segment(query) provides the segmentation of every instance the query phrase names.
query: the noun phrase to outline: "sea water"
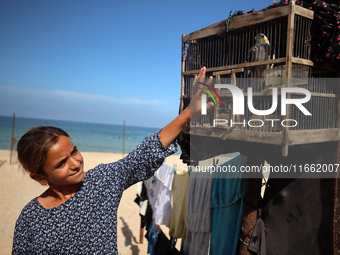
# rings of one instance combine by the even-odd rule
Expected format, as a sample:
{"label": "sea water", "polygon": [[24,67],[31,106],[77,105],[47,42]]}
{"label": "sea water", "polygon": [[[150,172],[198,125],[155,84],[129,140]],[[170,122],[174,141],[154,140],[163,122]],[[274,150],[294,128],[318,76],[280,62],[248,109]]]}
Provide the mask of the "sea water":
{"label": "sea water", "polygon": [[[15,119],[14,138],[18,141],[22,135],[32,127],[46,125],[58,127],[66,131],[70,136],[73,142],[81,152],[102,152],[123,153],[123,142],[124,144],[124,153],[127,154],[146,138],[161,128],[143,127],[138,127],[126,125],[125,130],[125,139],[123,139],[123,125],[102,124],[67,121],[54,120],[36,119],[16,117]],[[13,117],[8,117],[0,116],[0,149],[10,150],[11,144],[12,127]]]}

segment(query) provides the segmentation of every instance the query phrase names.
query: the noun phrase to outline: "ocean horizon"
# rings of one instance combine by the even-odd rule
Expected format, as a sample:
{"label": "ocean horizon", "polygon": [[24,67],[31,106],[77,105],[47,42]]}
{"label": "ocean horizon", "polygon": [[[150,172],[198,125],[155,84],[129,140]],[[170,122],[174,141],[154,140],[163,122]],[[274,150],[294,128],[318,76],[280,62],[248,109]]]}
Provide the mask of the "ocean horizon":
{"label": "ocean horizon", "polygon": [[[148,136],[161,129],[162,128],[141,127],[125,125],[125,139],[123,140],[123,125],[91,123],[72,121],[55,120],[15,117],[14,138],[18,141],[22,135],[32,127],[46,125],[59,127],[67,132],[70,136],[72,141],[78,148],[82,152],[100,152],[123,153],[123,142],[125,140],[124,149],[125,155],[131,151]],[[12,125],[13,117],[5,116],[0,116],[0,149],[6,150],[10,150],[11,146]],[[16,150],[16,144],[14,148]]]}

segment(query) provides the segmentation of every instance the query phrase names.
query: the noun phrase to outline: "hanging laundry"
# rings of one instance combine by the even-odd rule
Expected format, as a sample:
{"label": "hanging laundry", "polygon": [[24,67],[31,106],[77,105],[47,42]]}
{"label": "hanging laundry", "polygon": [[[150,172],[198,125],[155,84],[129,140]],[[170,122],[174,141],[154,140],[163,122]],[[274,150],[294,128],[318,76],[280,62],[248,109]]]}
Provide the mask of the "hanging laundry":
{"label": "hanging laundry", "polygon": [[176,238],[180,238],[184,239],[186,231],[185,224],[185,219],[187,211],[187,198],[189,182],[189,176],[188,172],[181,172],[177,171],[173,178],[172,191],[172,198],[173,204],[169,222],[168,226],[169,228],[169,233],[171,237]]}
{"label": "hanging laundry", "polygon": [[171,242],[165,235],[159,227],[158,227],[152,222],[149,229],[148,234],[147,232],[146,237],[148,240],[148,249],[147,254],[156,255],[178,255],[182,254],[175,248],[172,248],[172,244]]}
{"label": "hanging laundry", "polygon": [[152,220],[152,210],[148,200],[146,184],[147,184],[147,181],[142,181],[137,184],[137,195],[134,201],[139,207],[140,207],[139,212],[141,219],[141,228],[142,230],[145,226],[147,230],[148,229]]}
{"label": "hanging laundry", "polygon": [[142,181],[137,183],[137,196],[135,200],[134,201],[140,206],[140,210],[139,213],[141,216],[145,216],[148,202],[147,191],[145,186],[144,181]]}
{"label": "hanging laundry", "polygon": [[[211,205],[212,209],[211,216],[211,229],[210,252],[211,255],[232,255],[237,254],[237,250],[242,220],[243,199],[246,190],[247,180],[240,175],[236,176],[234,172],[231,176],[229,173],[221,171],[222,172],[215,172],[212,191],[212,201]],[[245,158],[241,154],[220,166],[235,166],[238,171],[241,166],[245,165]]]}
{"label": "hanging laundry", "polygon": [[160,228],[159,228],[155,225],[153,221],[152,221],[148,229],[147,235],[146,235],[148,242],[148,247],[147,254],[155,255],[155,250],[154,250],[156,245],[158,241],[158,236],[161,231]]}
{"label": "hanging laundry", "polygon": [[190,175],[188,194],[186,222],[186,234],[184,242],[183,249],[184,254],[195,255],[208,255],[209,246],[211,223],[211,201],[212,191],[213,175],[208,173],[200,172],[196,172],[192,171]]}
{"label": "hanging laundry", "polygon": [[171,210],[171,198],[172,194],[171,190],[172,186],[174,172],[174,168],[171,167],[164,163],[163,163],[158,172],[157,175],[153,177],[148,180],[147,191],[150,205],[153,211],[153,216],[156,225],[167,225],[169,221]]}

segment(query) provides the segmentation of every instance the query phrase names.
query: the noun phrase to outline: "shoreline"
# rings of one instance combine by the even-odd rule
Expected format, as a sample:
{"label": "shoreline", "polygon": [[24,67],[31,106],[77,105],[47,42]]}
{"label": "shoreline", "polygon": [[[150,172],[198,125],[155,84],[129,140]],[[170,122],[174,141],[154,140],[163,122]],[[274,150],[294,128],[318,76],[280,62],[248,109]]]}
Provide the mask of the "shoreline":
{"label": "shoreline", "polygon": [[[18,161],[13,159],[17,156],[13,155],[12,165],[9,164],[10,160],[10,150],[0,150],[0,170],[2,174],[2,178],[0,178],[0,193],[1,197],[0,210],[0,255],[11,254],[14,229],[16,221],[22,209],[29,201],[38,196],[47,189],[30,178],[19,166]],[[117,221],[117,243],[119,254],[124,255],[132,254],[147,255],[147,240],[143,238],[143,244],[139,244],[140,226],[139,206],[134,202],[137,192],[136,184],[124,191],[118,210]],[[122,158],[122,153],[116,153],[82,152],[83,157],[85,162],[84,167],[86,171],[101,163],[107,163],[114,162]],[[172,167],[175,163],[179,169],[185,169],[188,167],[179,159],[180,155],[171,155],[165,159],[165,163]]]}

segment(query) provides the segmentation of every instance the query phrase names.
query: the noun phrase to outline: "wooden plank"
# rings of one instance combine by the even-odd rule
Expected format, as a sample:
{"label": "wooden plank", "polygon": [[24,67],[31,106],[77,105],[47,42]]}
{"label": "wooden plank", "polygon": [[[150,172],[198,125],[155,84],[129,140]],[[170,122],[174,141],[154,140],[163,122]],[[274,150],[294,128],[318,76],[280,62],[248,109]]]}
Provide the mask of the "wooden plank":
{"label": "wooden plank", "polygon": [[[253,62],[249,63],[245,63],[233,65],[216,67],[211,68],[207,68],[207,72],[216,72],[234,69],[237,69],[249,67],[253,67],[263,65],[267,65],[284,63],[286,62],[286,58],[284,56],[283,58],[273,59],[261,61]],[[198,74],[200,70],[193,70],[191,71],[187,71],[183,72],[183,75],[193,75]]]}
{"label": "wooden plank", "polygon": [[229,139],[233,140],[244,141],[254,142],[267,144],[280,145],[282,142],[282,135],[281,133],[267,132],[261,132],[242,130],[233,130],[229,135]]}
{"label": "wooden plank", "polygon": [[[183,131],[185,133],[195,135],[218,138],[225,140],[231,140],[243,142],[253,142],[262,144],[277,145],[282,145],[283,141],[283,133],[265,132],[260,132],[234,129],[229,134],[227,129],[221,128],[203,127],[191,126]],[[288,146],[297,145],[317,143],[325,142],[340,141],[340,128],[335,128],[333,129],[305,130],[291,130],[287,131],[287,150]]]}
{"label": "wooden plank", "polygon": [[297,64],[309,66],[314,66],[314,65],[313,61],[307,59],[303,59],[295,57],[292,57],[291,59],[292,63]]}
{"label": "wooden plank", "polygon": [[233,73],[237,73],[244,72],[244,68],[239,68],[235,69],[231,69],[222,71],[214,72],[213,71],[213,76],[222,75],[230,74]]}
{"label": "wooden plank", "polygon": [[[311,96],[314,97],[330,98],[340,98],[340,95],[335,94],[319,93],[311,92]],[[303,95],[302,93],[301,95]]]}
{"label": "wooden plank", "polygon": [[248,142],[254,142],[264,144],[282,145],[282,133],[266,132],[260,132],[234,129],[230,132],[230,130],[223,128],[215,127],[217,128],[210,127],[190,126],[190,131],[185,131],[190,134],[195,135],[211,137],[219,138],[224,140],[229,139],[227,140],[232,140]]}
{"label": "wooden plank", "polygon": [[[233,65],[216,67],[212,68],[207,68],[207,72],[213,72],[213,76],[217,75],[230,74],[233,69],[235,73],[240,72],[246,68],[259,66],[264,65],[278,64],[285,63],[287,59],[284,56],[283,58],[273,59],[261,61],[246,63],[244,63]],[[314,66],[314,62],[310,60],[293,57],[292,58],[292,63],[297,64],[309,66]],[[193,75],[197,74],[201,71],[199,70],[193,70],[189,71],[185,71],[184,70],[183,75]]]}
{"label": "wooden plank", "polygon": [[[232,17],[229,22],[228,31],[239,29],[250,25],[254,25],[270,21],[271,20],[288,16],[289,10],[289,6],[284,6],[280,7],[267,10],[259,11],[249,14],[245,14],[237,16]],[[186,43],[190,43],[192,41],[206,37],[226,32],[226,25],[229,19],[226,19],[221,21],[193,32],[184,36],[182,40]],[[305,8],[299,6],[295,6],[295,10],[296,14],[314,20],[314,12]]]}
{"label": "wooden plank", "polygon": [[214,35],[224,33],[222,32],[226,32],[226,20],[223,20],[221,21],[206,27],[198,30],[186,35],[183,35],[183,42],[185,43],[189,43],[192,41],[206,37]]}
{"label": "wooden plank", "polygon": [[314,11],[307,9],[303,7],[299,6],[296,5],[295,8],[295,14],[309,19],[312,20],[314,20]]}
{"label": "wooden plank", "polygon": [[287,132],[288,144],[291,145],[307,144],[314,143],[326,142],[335,141],[339,141],[340,139],[340,129],[338,128],[334,128],[332,129],[327,129],[305,130],[290,130]]}
{"label": "wooden plank", "polygon": [[271,20],[287,16],[288,14],[289,6],[282,6],[284,7],[280,7],[267,10],[259,11],[250,14],[246,14],[232,17],[229,23],[228,30],[229,31],[230,31],[242,28],[248,26],[270,21]]}
{"label": "wooden plank", "polygon": [[[326,98],[335,98],[340,99],[340,95],[335,94],[319,93],[311,92],[312,99],[313,98],[317,97]],[[252,95],[254,97],[259,97],[257,96],[265,97],[263,96],[272,97],[272,92],[270,91],[266,91],[262,92],[253,92]],[[226,97],[232,97],[232,93],[228,90],[224,90],[220,89],[219,88],[218,93],[221,98]],[[182,95],[180,99],[182,100],[185,99],[191,98],[191,96],[189,95]],[[303,96],[306,94],[294,92],[292,93],[288,93],[291,95],[299,95]],[[280,96],[281,94],[281,92],[279,90],[277,95]],[[247,97],[248,93],[244,93],[244,96]],[[340,120],[340,115],[339,116],[339,122]],[[339,123],[339,128],[340,126],[340,121]],[[340,109],[339,108],[339,112],[340,114]],[[340,108],[340,104],[339,102],[339,106]],[[221,83],[216,83],[219,84]]]}

